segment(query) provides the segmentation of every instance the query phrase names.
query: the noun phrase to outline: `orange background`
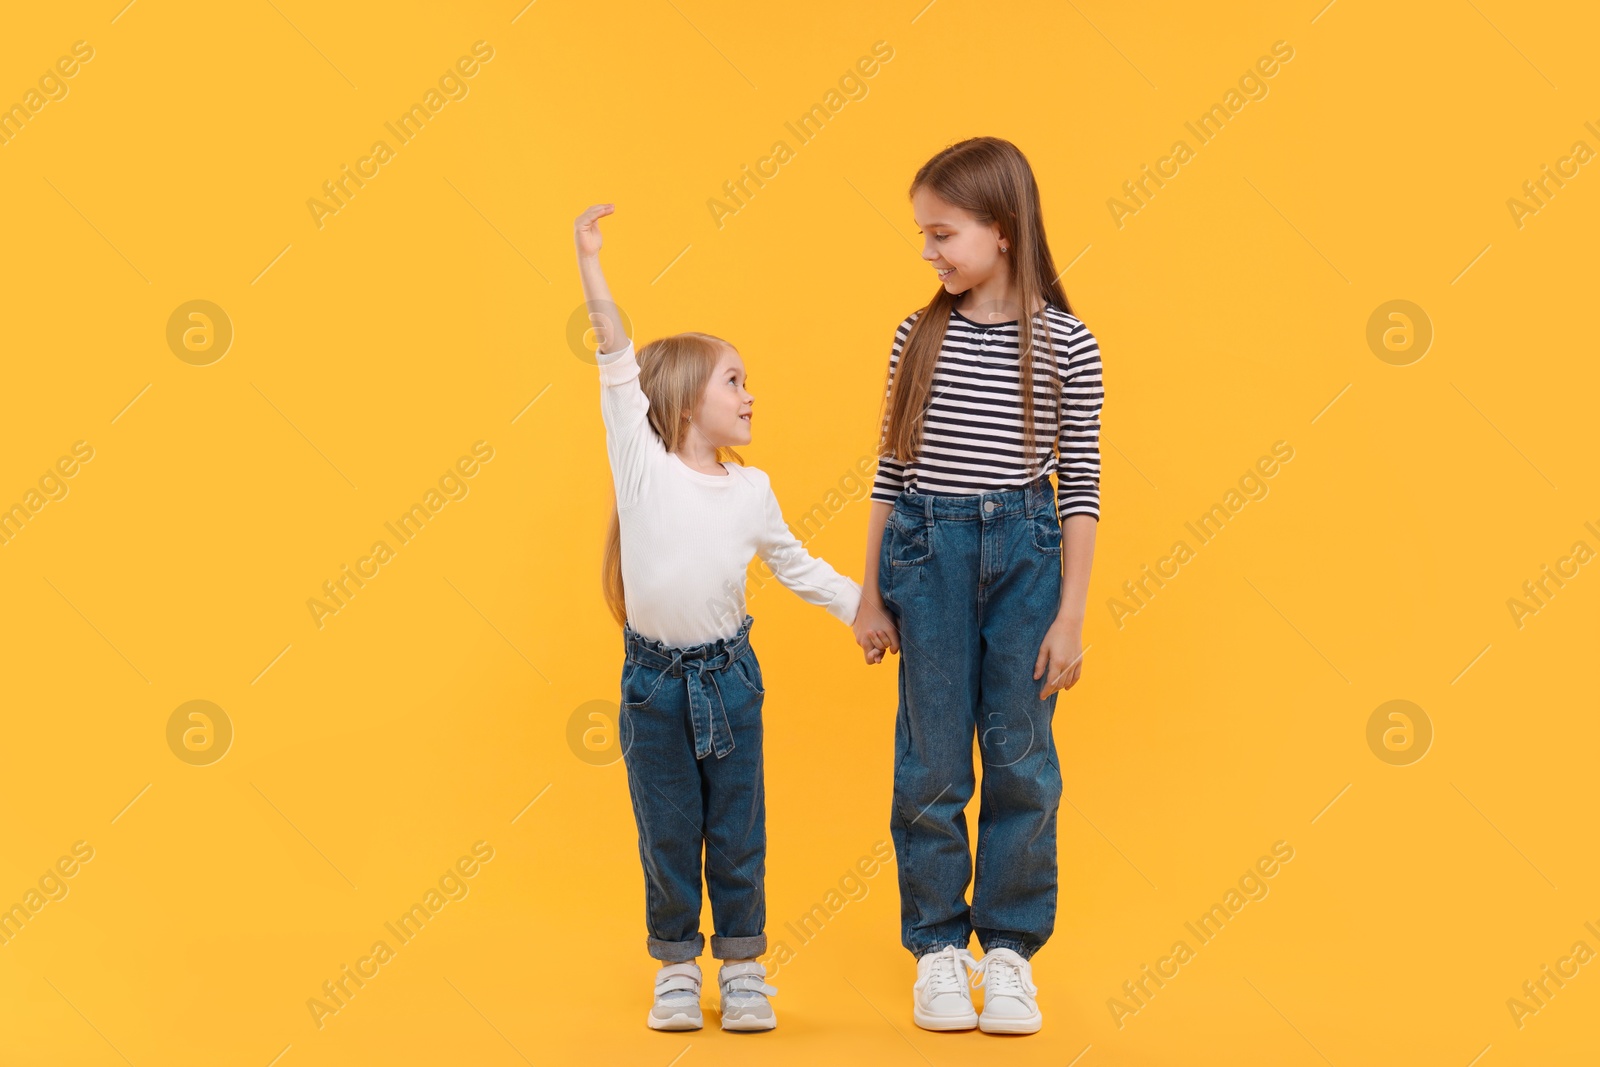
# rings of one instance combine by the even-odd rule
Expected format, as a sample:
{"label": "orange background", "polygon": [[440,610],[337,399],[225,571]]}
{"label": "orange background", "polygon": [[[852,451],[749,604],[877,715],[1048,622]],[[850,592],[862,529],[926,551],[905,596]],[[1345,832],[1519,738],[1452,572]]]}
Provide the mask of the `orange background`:
{"label": "orange background", "polygon": [[[1600,528],[1600,489],[1591,460],[1593,254],[1600,181],[1585,164],[1521,226],[1507,202],[1600,126],[1593,12],[1577,4],[1290,5],[858,3],[775,8],[703,0],[359,5],[107,1],[16,10],[0,40],[0,104],[19,101],[81,40],[94,50],[0,149],[7,232],[0,506],[40,502],[0,548],[6,678],[0,906],[53,891],[0,949],[0,1059],[8,1064],[683,1063],[962,1063],[990,1053],[1038,1064],[1578,1064],[1599,1054],[1600,974],[1591,962],[1519,1028],[1506,1003],[1600,927],[1592,663],[1600,579],[1587,559],[1520,627],[1507,603]],[[639,338],[701,328],[738,344],[766,417],[745,459],[769,472],[791,523],[828,498],[871,447],[893,327],[932,293],[906,197],[914,169],[945,144],[980,133],[1013,139],[1034,163],[1064,288],[1102,345],[1106,386],[1103,498],[1081,683],[1059,703],[1061,900],[1055,937],[1035,960],[1046,1029],[1023,1041],[916,1030],[891,865],[778,970],[780,1030],[761,1037],[647,1032],[642,880],[624,774],[586,715],[617,696],[621,644],[597,585],[609,485],[594,369],[568,339],[579,300],[570,224],[586,205],[607,200],[605,268]],[[769,907],[774,941],[886,838],[896,667],[865,667],[845,628],[769,581],[749,599],[768,689]],[[1295,853],[1211,943],[1120,1027],[1107,1005],[1280,840]],[[1121,625],[1108,605],[1281,440],[1295,453],[1210,543]],[[493,51],[334,214],[307,208],[480,40]],[[859,579],[867,509],[840,495],[808,548]],[[1186,130],[1281,40],[1294,54],[1206,145]],[[785,130],[881,40],[894,52],[807,144]],[[720,227],[706,204],[781,139],[793,157]],[[1193,156],[1120,227],[1108,202],[1181,139]],[[1408,700],[1430,747],[1385,749],[1368,722],[1387,701]],[[438,512],[382,565],[360,562],[399,516],[438,487]],[[359,962],[433,888],[439,912],[385,963]],[[320,1027],[306,1004],[349,965],[377,973]],[[1395,299],[1428,348],[1369,346],[1369,321]],[[373,576],[320,626],[306,604],[349,565]],[[168,344],[175,311],[209,300],[218,338]],[[185,748],[182,705],[218,708]],[[477,441],[493,450],[469,478],[446,478]],[[94,454],[57,482],[46,475],[81,440]]]}

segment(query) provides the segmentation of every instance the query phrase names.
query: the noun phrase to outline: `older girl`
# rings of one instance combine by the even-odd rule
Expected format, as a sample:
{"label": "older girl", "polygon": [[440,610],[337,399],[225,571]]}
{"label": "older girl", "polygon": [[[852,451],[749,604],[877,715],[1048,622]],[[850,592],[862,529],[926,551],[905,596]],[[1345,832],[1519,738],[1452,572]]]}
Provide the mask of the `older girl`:
{"label": "older girl", "polygon": [[[925,239],[922,256],[940,285],[927,305],[898,325],[890,356],[879,469],[872,495],[862,609],[854,627],[870,659],[901,652],[891,825],[902,901],[902,942],[919,960],[912,1015],[924,1029],[1032,1033],[1042,1025],[1030,960],[1052,933],[1057,903],[1056,817],[1063,783],[1051,729],[1056,695],[1078,679],[1086,598],[1099,512],[1099,424],[1103,395],[1098,344],[1068,303],[1044,231],[1038,189],[1028,161],[1010,142],[984,136],[947,147],[918,170],[910,189],[912,211]],[[975,790],[973,736],[984,762],[975,870],[964,811]],[[981,1017],[975,1012],[967,974],[987,989]],[[975,961],[966,948],[975,933],[986,954]]]}

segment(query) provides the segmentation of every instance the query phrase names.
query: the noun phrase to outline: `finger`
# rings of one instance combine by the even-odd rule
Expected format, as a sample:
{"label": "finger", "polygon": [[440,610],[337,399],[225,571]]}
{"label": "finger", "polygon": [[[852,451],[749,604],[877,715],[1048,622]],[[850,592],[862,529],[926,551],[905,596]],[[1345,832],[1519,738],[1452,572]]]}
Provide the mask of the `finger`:
{"label": "finger", "polygon": [[900,654],[900,644],[898,639],[898,635],[896,631],[891,631],[889,638],[889,650],[896,654]]}
{"label": "finger", "polygon": [[1054,662],[1047,659],[1045,666],[1045,684],[1041,691],[1041,699],[1045,699],[1053,692],[1057,691],[1060,687],[1061,678]]}
{"label": "finger", "polygon": [[1047,647],[1042,645],[1036,658],[1036,661],[1032,677],[1036,680],[1040,678],[1043,670],[1048,664],[1049,651]]}

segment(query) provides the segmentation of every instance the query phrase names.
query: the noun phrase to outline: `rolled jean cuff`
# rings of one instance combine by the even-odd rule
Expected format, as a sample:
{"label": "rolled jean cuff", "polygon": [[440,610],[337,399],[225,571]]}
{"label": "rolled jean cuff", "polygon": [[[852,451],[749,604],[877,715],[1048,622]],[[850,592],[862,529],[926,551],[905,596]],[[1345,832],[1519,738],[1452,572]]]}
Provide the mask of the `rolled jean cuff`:
{"label": "rolled jean cuff", "polygon": [[746,937],[722,937],[714,934],[711,939],[711,953],[714,958],[722,960],[733,959],[753,959],[765,954],[767,950],[767,935],[764,933]]}
{"label": "rolled jean cuff", "polygon": [[693,939],[684,941],[667,941],[651,937],[647,938],[648,952],[651,957],[667,963],[682,963],[697,959],[702,953],[704,946],[704,935],[698,932]]}

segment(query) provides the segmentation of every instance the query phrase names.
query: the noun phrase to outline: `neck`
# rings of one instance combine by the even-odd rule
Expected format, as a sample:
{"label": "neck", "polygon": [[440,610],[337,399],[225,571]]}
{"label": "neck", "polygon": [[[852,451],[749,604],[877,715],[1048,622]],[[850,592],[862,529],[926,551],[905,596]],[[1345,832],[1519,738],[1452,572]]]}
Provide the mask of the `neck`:
{"label": "neck", "polygon": [[1021,319],[1020,293],[1011,276],[1011,271],[1003,267],[994,272],[990,277],[976,284],[958,298],[957,309],[977,321],[1004,321]]}
{"label": "neck", "polygon": [[678,450],[678,454],[689,466],[699,469],[708,469],[719,465],[716,448],[697,430],[692,425],[689,432]]}
{"label": "neck", "polygon": [[[955,308],[976,322],[1008,322],[1022,318],[1022,289],[1012,281],[1010,269],[1003,264],[994,273],[958,296]],[[1042,303],[1031,311],[1035,316],[1044,308]]]}

